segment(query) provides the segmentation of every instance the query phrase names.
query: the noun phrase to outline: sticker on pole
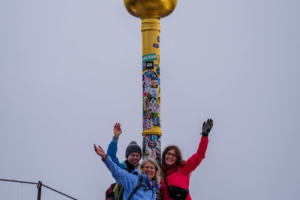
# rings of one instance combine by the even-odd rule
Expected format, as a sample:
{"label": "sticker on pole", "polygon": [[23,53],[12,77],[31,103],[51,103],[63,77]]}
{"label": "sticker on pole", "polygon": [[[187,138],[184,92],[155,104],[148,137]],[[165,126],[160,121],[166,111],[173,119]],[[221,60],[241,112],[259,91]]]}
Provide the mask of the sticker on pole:
{"label": "sticker on pole", "polygon": [[153,60],[157,60],[157,59],[155,52],[154,54],[147,54],[142,57],[142,62],[152,61]]}
{"label": "sticker on pole", "polygon": [[152,149],[156,147],[156,145],[157,145],[155,140],[151,140],[148,142],[148,146]]}
{"label": "sticker on pole", "polygon": [[154,61],[147,61],[145,64],[146,69],[154,69]]}
{"label": "sticker on pole", "polygon": [[153,45],[154,48],[159,48],[159,44],[155,43]]}

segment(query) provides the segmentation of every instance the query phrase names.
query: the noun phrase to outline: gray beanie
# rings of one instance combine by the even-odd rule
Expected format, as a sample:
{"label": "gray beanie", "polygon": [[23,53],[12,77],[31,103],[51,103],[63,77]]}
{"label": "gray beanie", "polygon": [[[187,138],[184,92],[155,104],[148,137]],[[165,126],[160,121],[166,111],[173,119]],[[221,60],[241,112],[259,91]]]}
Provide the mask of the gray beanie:
{"label": "gray beanie", "polygon": [[141,157],[142,153],[141,155],[141,149],[139,145],[134,141],[130,142],[130,143],[126,149],[126,152],[125,157],[127,158],[130,154],[136,152],[134,153],[139,153]]}

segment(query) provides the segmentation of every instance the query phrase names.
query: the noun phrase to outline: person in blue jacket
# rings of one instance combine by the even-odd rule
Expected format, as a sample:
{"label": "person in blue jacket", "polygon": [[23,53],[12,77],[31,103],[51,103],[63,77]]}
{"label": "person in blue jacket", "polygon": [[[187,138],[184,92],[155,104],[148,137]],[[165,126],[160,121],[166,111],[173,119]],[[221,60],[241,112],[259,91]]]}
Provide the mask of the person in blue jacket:
{"label": "person in blue jacket", "polygon": [[137,168],[141,159],[142,151],[141,152],[141,147],[134,141],[131,142],[126,149],[125,155],[126,159],[126,160],[120,163],[119,160],[116,155],[117,151],[117,145],[119,137],[120,136],[122,132],[121,125],[120,123],[116,123],[114,126],[114,130],[113,128],[114,134],[113,139],[109,145],[107,152],[107,154],[112,160],[115,163],[121,168],[129,172],[130,173],[135,169]]}
{"label": "person in blue jacket", "polygon": [[130,173],[129,173],[117,166],[117,164],[113,162],[110,156],[106,155],[104,150],[98,145],[98,149],[94,143],[94,148],[96,153],[101,156],[108,169],[111,171],[112,175],[124,188],[123,199],[140,200],[156,200],[156,192],[160,187],[159,185],[161,177],[160,176],[160,168],[156,162],[153,158],[145,158],[139,167],[139,170],[135,169]]}

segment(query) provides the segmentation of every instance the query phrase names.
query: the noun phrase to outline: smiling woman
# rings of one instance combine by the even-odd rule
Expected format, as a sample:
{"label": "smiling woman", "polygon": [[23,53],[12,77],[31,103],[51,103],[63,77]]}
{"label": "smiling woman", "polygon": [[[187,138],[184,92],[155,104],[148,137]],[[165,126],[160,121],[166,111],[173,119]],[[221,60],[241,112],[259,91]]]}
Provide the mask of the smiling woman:
{"label": "smiling woman", "polygon": [[94,145],[94,149],[96,153],[100,156],[112,174],[112,175],[116,180],[119,183],[124,187],[123,199],[139,200],[143,199],[144,200],[156,200],[156,191],[160,189],[159,183],[160,179],[160,170],[158,165],[154,159],[148,158],[144,160],[140,166],[140,172],[136,169],[133,170],[132,173],[129,173],[119,167],[114,163],[110,157],[106,155],[105,151],[99,146]]}
{"label": "smiling woman", "polygon": [[142,173],[145,173],[148,177],[150,179],[156,180],[157,183],[160,183],[161,179],[160,172],[160,168],[155,159],[151,158],[145,158],[139,167],[139,171]]}
{"label": "smiling woman", "polygon": [[182,165],[183,167],[185,162],[182,158],[181,152],[179,148],[178,147],[174,145],[167,146],[163,153],[163,158],[166,158],[164,159],[163,159],[162,163],[163,167],[164,165],[169,166],[173,165],[175,162],[178,165]]}
{"label": "smiling woman", "polygon": [[189,180],[191,172],[194,171],[205,157],[205,155],[208,143],[208,135],[210,131],[213,126],[213,120],[209,119],[203,123],[202,132],[202,136],[197,152],[191,157],[187,161],[183,161],[180,149],[176,145],[171,145],[166,148],[163,153],[162,167],[164,176],[161,182],[161,192],[163,196],[162,199],[165,200],[173,200],[171,199],[180,200],[192,200],[189,191]]}

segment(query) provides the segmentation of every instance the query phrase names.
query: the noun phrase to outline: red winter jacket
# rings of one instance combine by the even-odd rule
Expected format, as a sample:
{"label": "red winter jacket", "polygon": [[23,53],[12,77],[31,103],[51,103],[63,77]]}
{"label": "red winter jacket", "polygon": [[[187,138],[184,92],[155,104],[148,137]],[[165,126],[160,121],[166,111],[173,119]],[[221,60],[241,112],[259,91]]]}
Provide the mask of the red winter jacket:
{"label": "red winter jacket", "polygon": [[[208,142],[208,137],[202,137],[197,151],[193,156],[188,159],[183,167],[179,165],[175,165],[171,166],[168,168],[165,166],[162,167],[167,178],[166,179],[169,186],[175,186],[180,187],[185,189],[189,189],[189,183],[190,173],[196,169],[197,167],[205,157],[205,153],[207,148]],[[163,195],[163,200],[172,200],[169,196],[167,187],[165,184],[164,180],[161,180],[161,191]],[[186,200],[192,200],[189,192],[187,199],[186,197]]]}

